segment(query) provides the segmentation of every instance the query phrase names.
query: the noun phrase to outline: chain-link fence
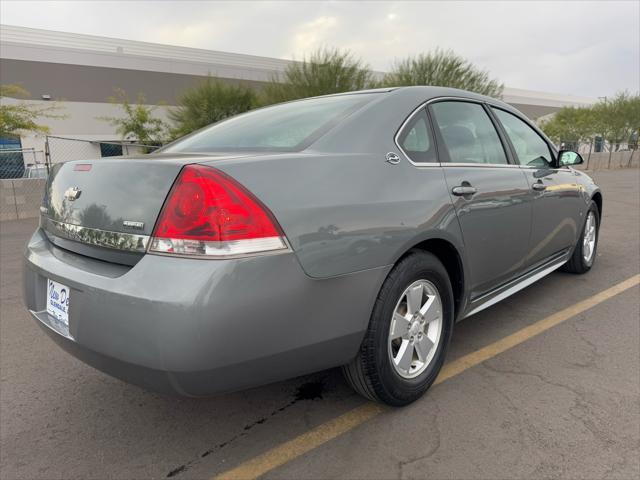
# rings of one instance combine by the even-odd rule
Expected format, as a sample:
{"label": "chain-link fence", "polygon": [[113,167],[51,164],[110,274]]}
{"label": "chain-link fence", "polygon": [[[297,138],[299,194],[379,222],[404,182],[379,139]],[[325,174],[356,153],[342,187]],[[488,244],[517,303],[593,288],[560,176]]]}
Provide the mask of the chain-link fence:
{"label": "chain-link fence", "polygon": [[131,156],[149,153],[157,149],[161,145],[148,145],[128,142],[108,141],[97,141],[55,136],[46,136],[43,149],[39,150],[33,148],[17,149],[0,149],[0,220],[10,220],[37,217],[50,167],[55,164],[75,160],[87,160],[98,161],[102,158],[117,156]]}
{"label": "chain-link fence", "polygon": [[640,153],[636,150],[623,150],[619,151],[582,153],[584,164],[580,168],[584,170],[594,171],[599,170],[629,168],[636,168],[640,167]]}
{"label": "chain-link fence", "polygon": [[585,170],[597,170],[627,168],[636,168],[640,167],[640,154],[637,144],[612,144],[599,138],[595,138],[592,142],[567,142],[557,145],[558,149],[573,150],[581,154],[585,163],[577,168]]}
{"label": "chain-link fence", "polygon": [[48,160],[52,164],[75,160],[92,160],[109,157],[118,156],[132,156],[150,153],[162,146],[158,144],[144,144],[122,141],[100,141],[80,139],[56,136],[47,136],[46,141],[46,148]]}
{"label": "chain-link fence", "polygon": [[47,171],[45,150],[37,150],[33,148],[17,149],[0,149],[0,179],[25,178],[42,178],[36,174],[41,171]]}
{"label": "chain-link fence", "polygon": [[46,160],[45,151],[32,148],[18,149],[0,149],[0,220],[11,220],[38,216],[38,208],[41,203],[42,194],[49,169]]}

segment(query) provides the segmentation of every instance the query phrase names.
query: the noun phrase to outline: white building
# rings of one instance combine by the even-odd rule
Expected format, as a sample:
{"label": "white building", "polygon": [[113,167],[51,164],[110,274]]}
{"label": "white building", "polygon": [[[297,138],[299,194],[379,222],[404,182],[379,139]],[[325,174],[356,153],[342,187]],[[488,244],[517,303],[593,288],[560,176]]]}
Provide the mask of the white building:
{"label": "white building", "polygon": [[[118,108],[107,101],[114,93],[114,88],[122,88],[132,99],[142,92],[149,104],[174,105],[181,92],[210,75],[227,82],[249,84],[259,88],[289,64],[288,60],[95,36],[2,25],[0,29],[0,84],[20,84],[32,94],[29,101],[45,102],[53,98],[67,116],[63,119],[48,119],[44,122],[50,127],[52,135],[85,139],[96,142],[119,140],[112,126],[98,117],[119,116]],[[598,99],[525,90],[506,87],[502,98],[533,119],[552,113],[564,106],[584,106],[594,104]],[[43,150],[44,138],[27,135],[21,138],[22,147]],[[89,146],[92,155],[99,154],[99,142]],[[166,107],[160,107],[157,112],[160,117],[166,116]]]}

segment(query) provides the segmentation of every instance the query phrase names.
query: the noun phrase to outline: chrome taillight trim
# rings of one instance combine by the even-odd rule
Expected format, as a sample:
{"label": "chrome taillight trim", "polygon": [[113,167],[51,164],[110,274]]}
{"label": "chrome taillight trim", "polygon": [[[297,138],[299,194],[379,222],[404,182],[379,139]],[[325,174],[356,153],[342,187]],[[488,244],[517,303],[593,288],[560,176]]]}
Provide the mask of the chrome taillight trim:
{"label": "chrome taillight trim", "polygon": [[40,225],[45,232],[61,238],[95,246],[109,248],[121,251],[193,258],[212,259],[235,258],[239,257],[279,253],[290,250],[285,237],[278,236],[222,242],[159,238],[150,236],[110,231],[57,221],[41,216]]}
{"label": "chrome taillight trim", "polygon": [[277,236],[229,241],[209,241],[152,237],[149,244],[148,253],[153,254],[188,257],[193,258],[211,259],[232,258],[246,256],[278,253],[290,250],[284,237]]}
{"label": "chrome taillight trim", "polygon": [[47,217],[41,216],[40,223],[41,228],[46,232],[62,238],[96,246],[131,252],[146,253],[149,242],[150,236],[121,232],[117,232],[105,230],[67,223],[53,220]]}

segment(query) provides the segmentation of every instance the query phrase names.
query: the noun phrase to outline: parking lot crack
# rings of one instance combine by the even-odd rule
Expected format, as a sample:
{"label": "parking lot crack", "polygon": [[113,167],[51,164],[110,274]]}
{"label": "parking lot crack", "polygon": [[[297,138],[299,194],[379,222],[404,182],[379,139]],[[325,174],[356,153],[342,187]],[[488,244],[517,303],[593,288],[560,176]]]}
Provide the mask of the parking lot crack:
{"label": "parking lot crack", "polygon": [[[514,462],[518,464],[523,455],[525,443],[525,434],[523,428],[520,428],[523,424],[525,428],[530,430],[534,428],[532,424],[524,418],[521,415],[519,406],[515,403],[508,393],[499,387],[496,382],[491,380],[490,375],[486,372],[479,370],[479,373],[490,382],[491,388],[507,403],[507,408],[512,414],[512,418],[518,426],[516,429],[517,435],[517,442],[522,448],[518,449],[518,454]],[[506,429],[511,424],[510,420],[505,419],[500,428]]]}
{"label": "parking lot crack", "polygon": [[585,392],[573,388],[565,384],[555,382],[545,378],[542,374],[514,369],[499,368],[494,366],[489,362],[485,362],[482,364],[486,369],[495,373],[504,374],[509,374],[526,376],[530,376],[538,379],[539,381],[548,385],[563,389],[571,393],[578,398],[584,399]]}
{"label": "parking lot crack", "polygon": [[183,473],[204,459],[246,436],[256,427],[265,423],[271,418],[278,415],[299,402],[309,400],[323,399],[324,384],[326,379],[322,378],[317,380],[304,383],[298,387],[292,400],[263,416],[244,426],[241,431],[223,442],[219,443],[208,449],[192,460],[171,470],[165,477],[169,478],[176,476]]}
{"label": "parking lot crack", "polygon": [[587,400],[587,392],[581,389],[574,388],[564,384],[552,381],[546,378],[542,374],[513,369],[502,369],[494,366],[486,361],[483,365],[487,370],[502,374],[508,374],[530,376],[535,378],[547,385],[562,389],[571,393],[573,400],[573,404],[568,410],[568,414],[578,423],[582,425],[600,445],[603,449],[618,456],[621,459],[607,469],[606,476],[614,472],[620,465],[624,466],[625,458],[616,445],[618,444],[609,431],[605,428],[601,428],[598,424],[599,419],[593,409],[596,404]]}
{"label": "parking lot crack", "polygon": [[585,336],[585,332],[579,328],[579,322],[585,318],[583,314],[580,318],[576,319],[577,321],[571,324],[576,333],[578,338],[588,347],[590,351],[586,360],[582,362],[578,361],[573,361],[568,363],[574,366],[586,368],[595,367],[597,360],[601,359],[605,357],[605,355],[599,352],[598,347]]}
{"label": "parking lot crack", "polygon": [[437,404],[434,404],[435,408],[432,418],[430,434],[430,438],[435,439],[433,444],[426,453],[417,456],[413,456],[406,460],[398,462],[398,478],[401,479],[404,477],[404,469],[411,464],[428,459],[437,453],[441,446],[441,433],[438,422],[438,417],[440,410]]}

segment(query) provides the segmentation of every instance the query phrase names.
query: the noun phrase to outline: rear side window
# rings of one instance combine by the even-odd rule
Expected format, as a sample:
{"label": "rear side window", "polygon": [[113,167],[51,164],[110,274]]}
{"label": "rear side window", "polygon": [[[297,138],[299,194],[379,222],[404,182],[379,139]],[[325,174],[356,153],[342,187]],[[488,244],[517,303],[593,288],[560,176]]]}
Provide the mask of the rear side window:
{"label": "rear side window", "polygon": [[456,101],[449,102],[438,102],[431,106],[435,121],[441,134],[448,152],[450,161],[454,163],[503,164],[508,163],[504,148],[492,122],[484,108],[479,104]]}
{"label": "rear side window", "polygon": [[424,108],[417,112],[404,127],[400,133],[398,139],[398,144],[406,155],[414,162],[418,163],[437,162],[430,129],[428,117]]}
{"label": "rear side window", "polygon": [[182,139],[162,150],[164,152],[207,152],[230,151],[295,151],[304,149],[347,116],[371,100],[377,93],[341,95],[295,101],[255,110],[217,123]]}
{"label": "rear side window", "polygon": [[520,164],[527,166],[545,167],[551,165],[552,156],[548,145],[539,134],[523,121],[514,115],[499,109],[492,109],[503,126],[516,152]]}

